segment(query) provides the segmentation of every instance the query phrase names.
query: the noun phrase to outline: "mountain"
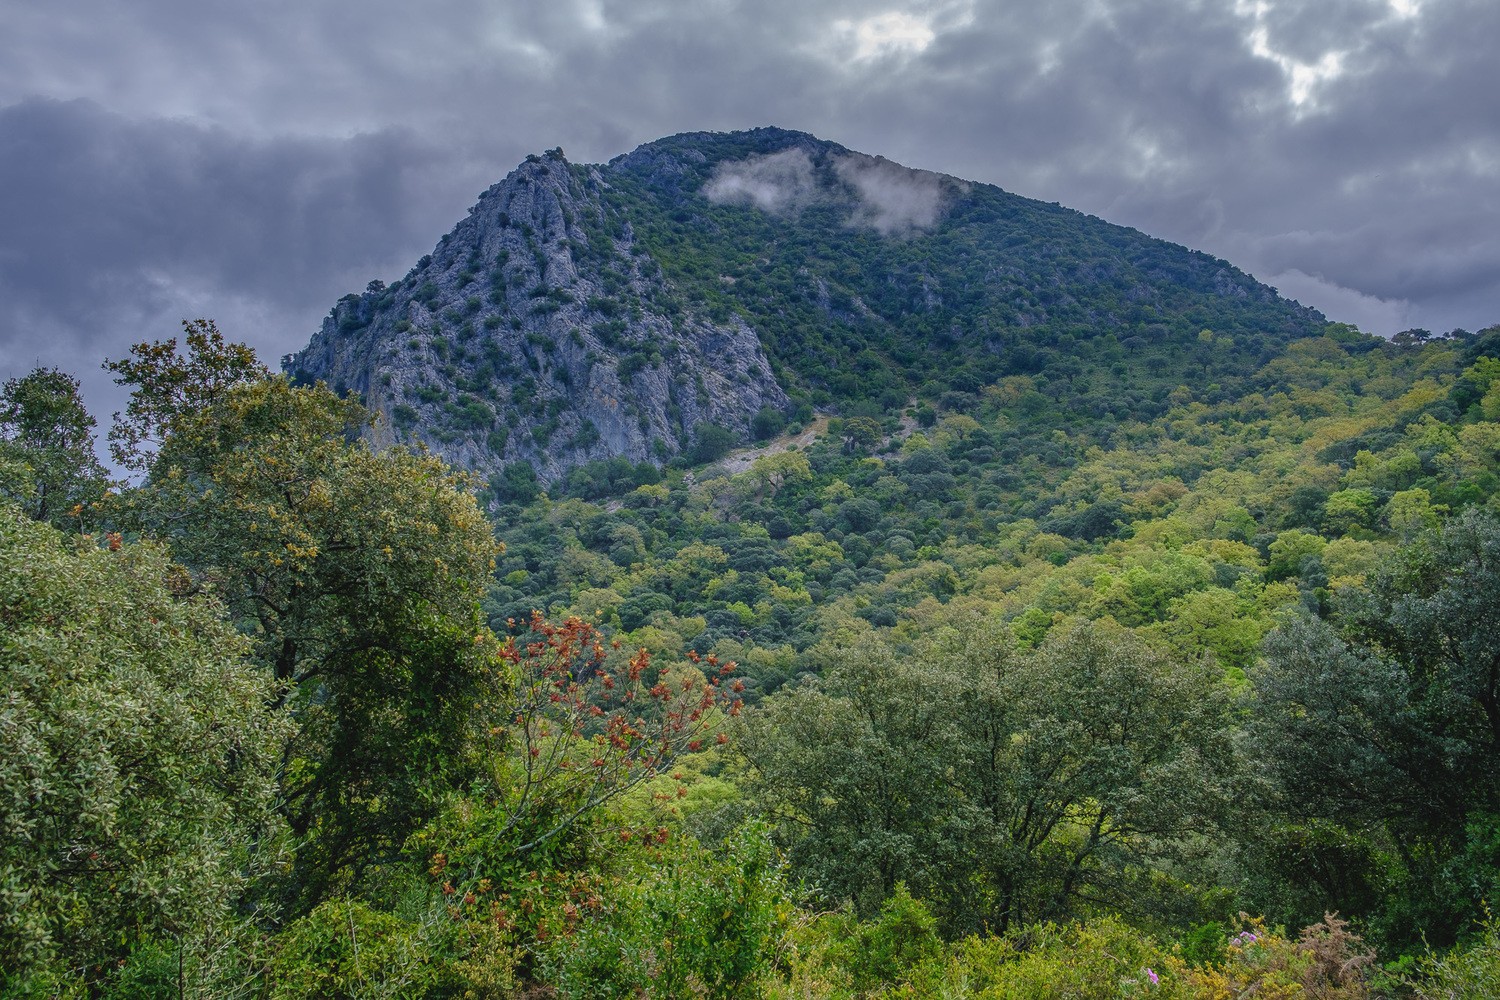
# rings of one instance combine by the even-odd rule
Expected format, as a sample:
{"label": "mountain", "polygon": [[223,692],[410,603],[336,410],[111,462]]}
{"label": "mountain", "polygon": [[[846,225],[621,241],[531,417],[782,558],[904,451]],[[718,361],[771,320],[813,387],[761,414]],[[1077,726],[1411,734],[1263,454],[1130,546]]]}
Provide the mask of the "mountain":
{"label": "mountain", "polygon": [[[347,972],[404,996],[1049,995],[1039,984],[1099,982],[1103,996],[1315,993],[1322,997],[1449,996],[1500,971],[1500,931],[1483,903],[1500,892],[1500,328],[1374,337],[1285,301],[1224,262],[1071,212],[779,130],[662,139],[603,166],[571,166],[558,151],[528,160],[402,281],[345,298],[289,371],[357,392],[386,415],[375,434],[424,442],[491,476],[476,500],[431,457],[344,440],[349,399],[236,376],[243,353],[195,326],[186,360],[166,341],[113,364],[168,430],[146,477],[51,517],[75,536],[32,523],[16,505],[47,483],[58,411],[89,429],[72,377],[49,371],[0,387],[0,664],[12,739],[0,743],[0,824],[24,830],[48,789],[43,837],[0,841],[7,882],[24,884],[0,906],[0,995],[149,995],[254,978],[283,998],[320,996]],[[236,383],[197,419],[179,421],[182,373],[213,369]],[[146,886],[115,885],[121,857]]]}
{"label": "mountain", "polygon": [[1276,294],[1226,262],[1071,210],[860,153],[797,131],[765,128],[736,133],[688,133],[649,143],[604,165],[569,164],[559,148],[533,157],[483,194],[469,215],[401,280],[341,298],[306,348],[282,361],[292,376],[358,392],[384,418],[376,432],[385,441],[423,441],[454,463],[491,476],[512,463],[528,462],[547,483],[590,461],[620,458],[657,465],[678,456],[709,460],[737,440],[767,435],[820,409],[877,417],[919,401],[975,392],[1008,376],[1028,376],[1037,391],[1092,419],[1148,419],[1165,411],[1167,394],[1181,382],[1231,388],[1292,340],[1322,333],[1323,317]]}

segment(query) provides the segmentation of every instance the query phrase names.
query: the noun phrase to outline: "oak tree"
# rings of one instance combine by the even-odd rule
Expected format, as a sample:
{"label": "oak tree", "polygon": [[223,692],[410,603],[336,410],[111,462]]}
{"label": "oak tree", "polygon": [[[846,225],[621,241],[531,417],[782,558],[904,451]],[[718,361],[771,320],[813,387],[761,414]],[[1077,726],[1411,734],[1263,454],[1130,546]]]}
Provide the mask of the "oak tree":
{"label": "oak tree", "polygon": [[250,880],[279,860],[276,773],[289,732],[287,715],[267,708],[274,692],[271,678],[245,661],[247,642],[223,617],[223,608],[208,595],[193,595],[187,575],[157,544],[68,542],[53,528],[29,521],[13,506],[0,504],[0,836],[0,969],[21,979],[50,969],[67,980],[97,980],[145,940],[174,939],[189,950],[230,919]]}
{"label": "oak tree", "polygon": [[445,789],[462,786],[473,773],[471,712],[479,685],[493,665],[484,655],[478,605],[499,547],[471,492],[469,480],[428,454],[397,448],[376,451],[359,436],[370,416],[357,402],[321,386],[297,387],[281,376],[254,379],[254,357],[197,330],[185,359],[162,345],[142,345],[114,367],[137,386],[130,407],[141,423],[125,437],[134,442],[162,433],[143,485],[122,495],[115,510],[122,523],[167,543],[198,586],[218,593],[250,640],[249,654],[279,685],[276,703],[292,705],[300,726],[282,777],[293,832],[304,838],[295,881],[305,906],[395,854],[406,836],[435,810]]}

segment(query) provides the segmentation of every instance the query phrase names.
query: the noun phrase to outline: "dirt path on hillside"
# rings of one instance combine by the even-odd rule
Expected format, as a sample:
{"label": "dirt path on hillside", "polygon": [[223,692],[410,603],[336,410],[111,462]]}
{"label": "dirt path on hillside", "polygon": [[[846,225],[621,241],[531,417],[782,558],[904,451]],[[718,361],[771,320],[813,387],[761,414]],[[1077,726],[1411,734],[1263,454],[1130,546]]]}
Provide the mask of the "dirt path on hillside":
{"label": "dirt path on hillside", "polygon": [[736,451],[713,464],[722,469],[731,476],[747,471],[756,460],[764,456],[782,453],[791,449],[794,445],[800,450],[806,450],[818,437],[827,433],[829,417],[823,414],[814,418],[813,422],[799,434],[780,437],[761,446]]}

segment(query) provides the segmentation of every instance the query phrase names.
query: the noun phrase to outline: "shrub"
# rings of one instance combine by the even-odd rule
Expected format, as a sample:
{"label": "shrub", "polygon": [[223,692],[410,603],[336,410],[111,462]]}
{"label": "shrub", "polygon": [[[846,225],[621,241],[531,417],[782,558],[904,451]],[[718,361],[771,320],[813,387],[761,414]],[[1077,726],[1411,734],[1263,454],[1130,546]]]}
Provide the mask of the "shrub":
{"label": "shrub", "polygon": [[910,895],[904,884],[898,884],[895,893],[885,902],[877,919],[863,924],[847,939],[841,955],[857,986],[866,989],[878,984],[897,981],[913,968],[938,956],[942,950],[935,920],[924,904]]}
{"label": "shrub", "polygon": [[751,429],[754,439],[760,441],[767,440],[781,433],[787,423],[784,415],[774,408],[767,406],[760,409],[755,415],[752,421]]}
{"label": "shrub", "polygon": [[359,901],[330,900],[285,928],[276,940],[262,991],[254,994],[276,1000],[373,1000],[377,998],[473,998],[513,996],[518,952],[487,906],[468,907],[452,898],[430,895],[426,890],[409,888],[394,905],[397,912],[385,912]]}
{"label": "shrub", "polygon": [[72,545],[50,526],[31,522],[12,506],[0,504],[0,814],[0,968],[20,981],[34,973],[93,974],[121,963],[152,940],[172,937],[193,947],[231,920],[248,882],[279,860],[274,775],[290,730],[285,715],[265,709],[274,691],[269,677],[247,662],[248,644],[222,616],[222,606],[193,592],[187,575],[158,545],[125,543],[115,534],[100,548],[83,539]]}
{"label": "shrub", "polygon": [[1486,1000],[1500,995],[1500,925],[1491,917],[1483,923],[1481,936],[1468,947],[1457,949],[1443,956],[1429,955],[1419,965],[1420,976],[1411,984],[1419,1000]]}
{"label": "shrub", "polygon": [[745,998],[761,995],[760,978],[769,970],[772,952],[792,911],[778,859],[763,827],[749,826],[731,836],[720,854],[711,853],[692,840],[679,844],[670,857],[606,884],[590,912],[565,909],[558,922],[568,929],[555,938],[543,961],[547,980],[567,998],[609,998],[644,995],[663,1000],[698,998]]}
{"label": "shrub", "polygon": [[737,438],[733,431],[711,423],[700,423],[695,430],[695,440],[688,457],[694,464],[704,464],[715,461],[725,456],[735,445]]}
{"label": "shrub", "polygon": [[1223,965],[1184,970],[1179,962],[1172,963],[1188,996],[1229,997],[1252,996],[1269,1000],[1315,997],[1324,1000],[1365,1000],[1371,996],[1365,973],[1374,963],[1374,954],[1364,948],[1360,937],[1349,932],[1347,923],[1329,912],[1322,922],[1306,927],[1295,941],[1265,928],[1263,921],[1241,917],[1240,929],[1226,941],[1227,957]]}

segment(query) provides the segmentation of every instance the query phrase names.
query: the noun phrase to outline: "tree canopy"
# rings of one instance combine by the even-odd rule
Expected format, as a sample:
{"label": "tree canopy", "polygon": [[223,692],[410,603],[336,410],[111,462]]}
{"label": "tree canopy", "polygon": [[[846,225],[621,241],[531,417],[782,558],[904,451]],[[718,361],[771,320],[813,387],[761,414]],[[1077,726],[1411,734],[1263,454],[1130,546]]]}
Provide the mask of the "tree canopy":
{"label": "tree canopy", "polygon": [[373,450],[358,435],[369,419],[365,409],[321,386],[294,386],[284,377],[249,378],[258,368],[241,350],[195,328],[185,358],[163,345],[142,345],[114,368],[136,385],[130,403],[143,439],[162,432],[142,486],[123,495],[114,507],[122,525],[167,542],[199,586],[214,588],[251,644],[249,654],[279,686],[275,703],[293,705],[300,725],[283,776],[285,808],[295,834],[309,841],[298,854],[297,894],[308,904],[399,849],[406,836],[436,810],[445,790],[464,785],[473,774],[471,708],[493,664],[486,656],[476,607],[499,549],[464,477],[427,455],[403,449]]}
{"label": "tree canopy", "polygon": [[1209,835],[1225,808],[1233,771],[1227,695],[1211,667],[1162,655],[1113,624],[1077,622],[1056,630],[1034,651],[1020,651],[1008,629],[988,622],[941,627],[908,652],[868,636],[836,654],[822,682],[780,692],[746,724],[745,751],[756,768],[753,786],[788,826],[793,854],[834,898],[851,897],[872,914],[902,881],[937,902],[949,929],[963,931],[1059,918],[1084,902],[1122,906],[1137,888],[1130,878],[1156,852],[1170,855],[1174,839]]}
{"label": "tree canopy", "polygon": [[39,369],[24,377],[8,380],[0,390],[0,497],[18,505],[30,518],[75,531],[85,520],[85,507],[99,500],[111,484],[94,451],[94,420],[83,405],[77,379],[56,369]]}
{"label": "tree canopy", "polygon": [[166,936],[194,950],[227,921],[250,884],[283,861],[276,777],[291,727],[287,714],[270,709],[275,683],[245,658],[247,643],[222,617],[222,607],[208,595],[193,595],[187,576],[156,543],[98,546],[86,539],[72,544],[50,526],[32,523],[9,504],[0,505],[0,861],[0,947],[5,973],[23,979],[56,963],[87,980],[98,978],[151,936]]}

